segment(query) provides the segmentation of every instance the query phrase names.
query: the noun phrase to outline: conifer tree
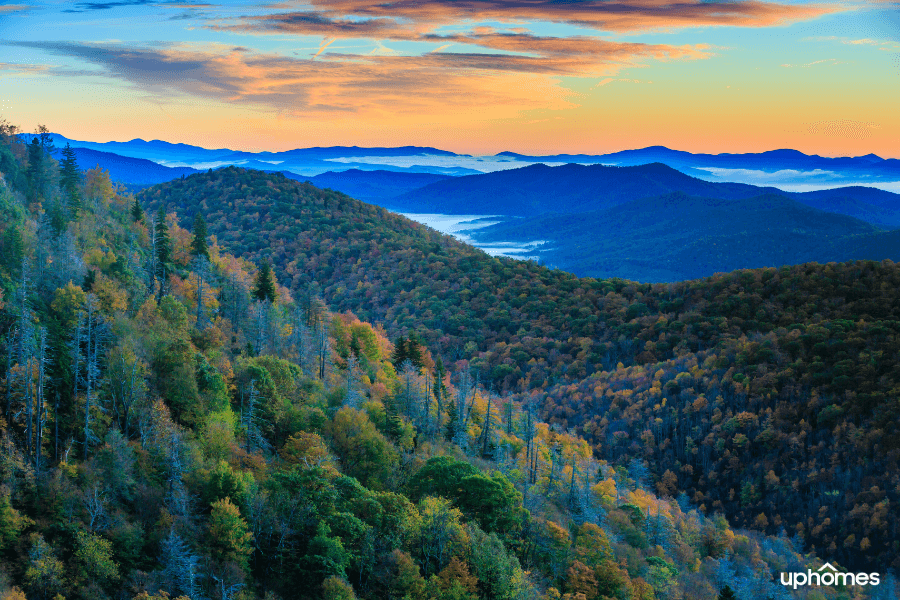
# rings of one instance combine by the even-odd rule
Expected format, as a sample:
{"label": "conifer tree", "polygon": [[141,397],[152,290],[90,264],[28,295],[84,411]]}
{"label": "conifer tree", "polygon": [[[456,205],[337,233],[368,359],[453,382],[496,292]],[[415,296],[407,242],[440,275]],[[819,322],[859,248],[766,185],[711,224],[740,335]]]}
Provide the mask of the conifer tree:
{"label": "conifer tree", "polygon": [[259,271],[256,278],[253,293],[254,298],[261,301],[267,301],[274,302],[276,298],[276,293],[274,279],[271,265],[268,261],[264,261],[260,267]]}
{"label": "conifer tree", "polygon": [[193,238],[191,242],[191,254],[197,257],[204,257],[209,258],[209,254],[207,240],[207,229],[205,221],[199,211],[195,217],[193,225]]}
{"label": "conifer tree", "polygon": [[415,333],[413,332],[409,334],[406,346],[407,357],[417,369],[421,369],[423,362],[422,345]]}
{"label": "conifer tree", "polygon": [[139,222],[143,221],[144,217],[144,213],[143,209],[140,204],[139,200],[136,197],[131,207],[130,212],[133,222]]}
{"label": "conifer tree", "polygon": [[156,276],[160,279],[161,285],[161,291],[164,287],[168,276],[171,261],[172,251],[171,241],[168,228],[166,224],[166,216],[164,208],[160,206],[157,215],[155,226],[155,246],[156,268]]}
{"label": "conifer tree", "polygon": [[408,358],[407,351],[406,337],[401,336],[395,341],[391,361],[397,371],[400,367],[400,365]]}
{"label": "conifer tree", "polygon": [[737,596],[733,589],[730,586],[726,585],[719,591],[718,600],[737,600]]}
{"label": "conifer tree", "polygon": [[29,201],[34,202],[42,195],[44,163],[44,153],[38,138],[34,137],[28,147],[28,165],[26,173],[28,185],[28,197]]}
{"label": "conifer tree", "polygon": [[21,232],[18,226],[14,224],[7,227],[3,234],[2,241],[2,249],[0,249],[0,262],[8,274],[12,276],[17,276],[21,267],[24,254],[24,247]]}
{"label": "conifer tree", "polygon": [[60,164],[60,185],[64,192],[70,210],[73,216],[76,218],[81,207],[81,197],[79,187],[81,175],[76,160],[75,150],[67,143],[65,148],[62,151],[63,158]]}

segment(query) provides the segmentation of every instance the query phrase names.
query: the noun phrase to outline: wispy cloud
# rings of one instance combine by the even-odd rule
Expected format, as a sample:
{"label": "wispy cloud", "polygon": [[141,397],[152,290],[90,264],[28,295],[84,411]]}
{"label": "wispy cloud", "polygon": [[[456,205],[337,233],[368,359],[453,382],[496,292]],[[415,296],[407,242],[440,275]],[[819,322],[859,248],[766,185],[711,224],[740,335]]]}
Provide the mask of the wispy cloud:
{"label": "wispy cloud", "polygon": [[876,131],[881,128],[880,124],[873,122],[864,122],[852,120],[829,120],[827,121],[819,121],[808,124],[807,131],[812,134],[843,138],[856,139],[862,139],[869,138]]}
{"label": "wispy cloud", "polygon": [[26,5],[6,4],[0,4],[0,14],[12,12],[23,11],[28,10],[30,7]]}
{"label": "wispy cloud", "polygon": [[842,64],[846,64],[846,61],[840,61],[835,58],[830,58],[814,61],[809,63],[801,64],[782,64],[781,66],[785,68],[793,68],[797,67],[804,68],[808,68],[818,66],[832,66]]}
{"label": "wispy cloud", "polygon": [[[576,2],[560,0],[312,0],[313,11],[288,12],[244,18],[238,22],[219,26],[255,33],[321,33],[324,28],[330,28],[336,36],[341,29],[348,35],[369,35],[378,30],[400,38],[415,31],[430,30],[439,25],[477,20],[506,22],[545,21],[574,24],[600,30],[623,32],[710,26],[764,27],[812,18],[843,9],[835,5],[766,2],[759,0],[683,0],[677,3],[658,0],[583,0]],[[362,21],[348,20],[348,16],[367,19]]]}
{"label": "wispy cloud", "polygon": [[331,40],[327,41],[323,41],[318,50],[313,57],[314,58],[315,58],[322,54],[326,48],[337,40],[337,38],[332,38]]}
{"label": "wispy cloud", "polygon": [[227,53],[178,47],[138,48],[107,44],[87,44],[56,42],[4,42],[9,45],[43,50],[53,54],[75,57],[101,67],[106,76],[126,81],[147,93],[170,100],[183,94],[296,114],[327,111],[362,113],[366,112],[415,113],[439,108],[445,112],[478,108],[508,114],[531,108],[571,108],[570,93],[547,79],[547,75],[577,71],[576,64],[520,56],[441,53],[410,57],[327,54],[315,60],[244,52],[237,49]]}
{"label": "wispy cloud", "polygon": [[81,2],[75,3],[75,8],[65,10],[62,12],[84,12],[98,10],[107,10],[121,7],[138,6],[154,4],[159,4],[158,0],[108,0],[110,1],[86,2]]}

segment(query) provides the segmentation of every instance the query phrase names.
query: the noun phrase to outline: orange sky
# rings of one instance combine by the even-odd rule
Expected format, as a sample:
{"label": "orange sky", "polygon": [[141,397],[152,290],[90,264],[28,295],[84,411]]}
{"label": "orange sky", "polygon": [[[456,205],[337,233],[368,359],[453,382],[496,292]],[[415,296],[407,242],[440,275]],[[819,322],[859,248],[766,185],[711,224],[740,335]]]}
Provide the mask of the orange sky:
{"label": "orange sky", "polygon": [[787,147],[828,156],[868,154],[899,158],[900,47],[895,2],[807,2],[622,0],[614,5],[600,1],[518,0],[322,0],[251,7],[229,3],[172,5],[132,0],[125,2],[79,2],[68,12],[26,1],[0,7],[0,116],[31,130],[38,121],[71,138],[98,141],[144,138],[247,150],[284,150],[298,147],[340,145],[378,146],[425,145],[466,153],[598,153],[658,144],[695,152],[751,152]]}

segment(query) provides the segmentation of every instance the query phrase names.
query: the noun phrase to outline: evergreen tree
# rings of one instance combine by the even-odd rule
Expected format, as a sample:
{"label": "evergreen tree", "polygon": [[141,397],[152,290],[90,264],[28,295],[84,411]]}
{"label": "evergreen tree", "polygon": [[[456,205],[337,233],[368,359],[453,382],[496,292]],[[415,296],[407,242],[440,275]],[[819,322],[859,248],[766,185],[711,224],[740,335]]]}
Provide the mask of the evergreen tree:
{"label": "evergreen tree", "polygon": [[17,225],[14,224],[7,227],[3,234],[2,241],[2,249],[0,249],[0,260],[5,271],[11,276],[17,277],[22,264],[24,253],[24,247],[21,232]]}
{"label": "evergreen tree", "polygon": [[737,596],[733,589],[730,586],[726,585],[719,591],[718,600],[737,600]]}
{"label": "evergreen tree", "polygon": [[139,201],[136,197],[131,207],[130,212],[133,222],[139,222],[143,221],[144,217],[144,212]]}
{"label": "evergreen tree", "polygon": [[158,211],[155,227],[156,239],[155,256],[156,254],[156,274],[164,287],[169,271],[172,255],[172,246],[168,228],[166,224],[166,216],[164,208],[161,205]]}
{"label": "evergreen tree", "polygon": [[264,261],[260,267],[259,271],[256,278],[253,293],[253,297],[258,300],[274,302],[276,298],[275,284],[271,265],[268,261]]}
{"label": "evergreen tree", "polygon": [[395,368],[398,372],[401,364],[408,358],[406,338],[401,336],[394,342],[394,349],[392,354],[391,361]]}
{"label": "evergreen tree", "polygon": [[421,369],[423,365],[423,361],[422,344],[414,332],[409,334],[406,349],[407,357],[417,369]]}
{"label": "evergreen tree", "polygon": [[26,173],[28,185],[28,199],[32,202],[36,201],[42,194],[44,162],[44,153],[38,138],[34,137],[28,147],[28,165]]}
{"label": "evergreen tree", "polygon": [[204,257],[209,258],[209,254],[207,242],[207,229],[205,221],[199,211],[195,217],[193,225],[193,238],[191,242],[191,254],[198,257]]}
{"label": "evergreen tree", "polygon": [[54,232],[57,236],[61,235],[66,229],[69,218],[69,213],[59,200],[53,202],[48,211],[51,226]]}
{"label": "evergreen tree", "polygon": [[81,175],[76,160],[75,150],[67,143],[65,148],[62,151],[63,158],[60,164],[60,184],[65,194],[68,204],[73,216],[77,217],[78,212],[81,207],[81,197],[79,187]]}
{"label": "evergreen tree", "polygon": [[351,339],[349,347],[350,355],[355,357],[359,359],[361,355],[361,348],[358,337],[357,333],[353,330],[351,337]]}

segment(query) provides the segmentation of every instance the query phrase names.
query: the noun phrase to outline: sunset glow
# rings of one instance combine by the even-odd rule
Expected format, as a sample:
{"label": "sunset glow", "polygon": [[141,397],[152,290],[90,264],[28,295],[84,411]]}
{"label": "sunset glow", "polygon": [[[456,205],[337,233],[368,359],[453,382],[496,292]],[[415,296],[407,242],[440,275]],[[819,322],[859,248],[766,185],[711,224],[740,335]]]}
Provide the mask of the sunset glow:
{"label": "sunset glow", "polygon": [[421,145],[480,155],[507,150],[537,154],[565,152],[599,153],[658,144],[694,152],[754,152],[787,147],[827,156],[873,154],[899,158],[900,123],[895,106],[900,95],[900,51],[898,5],[892,2],[704,1],[623,0],[619,2],[535,0],[410,1],[324,0],[270,4],[160,2],[144,0],[111,0],[66,3],[32,1],[0,5],[0,116],[30,131],[39,122],[71,138],[98,141],[142,138],[245,150],[283,150],[300,147],[342,145],[377,146]]}

